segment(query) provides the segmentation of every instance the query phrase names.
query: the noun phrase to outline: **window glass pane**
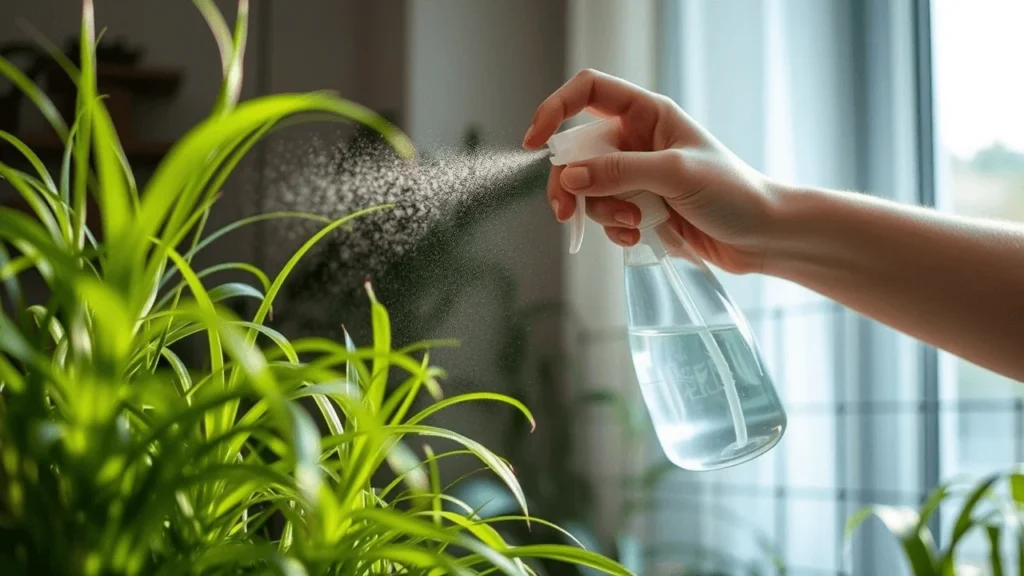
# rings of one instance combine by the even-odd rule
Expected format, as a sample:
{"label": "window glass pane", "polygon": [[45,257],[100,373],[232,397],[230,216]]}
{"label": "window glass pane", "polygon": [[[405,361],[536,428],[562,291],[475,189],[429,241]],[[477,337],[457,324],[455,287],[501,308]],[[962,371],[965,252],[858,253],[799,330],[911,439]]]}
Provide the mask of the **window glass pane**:
{"label": "window glass pane", "polygon": [[[938,180],[936,206],[959,214],[1024,222],[1024,75],[1019,70],[1024,57],[1024,36],[1020,32],[1024,19],[1024,3],[1019,0],[933,0],[933,26],[934,90],[936,118]],[[1020,412],[1014,410],[1014,400],[1024,394],[1021,384],[961,360],[947,357],[943,362],[941,394],[943,437],[941,458],[943,476],[959,473],[983,473],[1009,465],[1015,458],[1015,432],[1019,427]],[[994,406],[1007,408],[1000,415],[987,412]]]}

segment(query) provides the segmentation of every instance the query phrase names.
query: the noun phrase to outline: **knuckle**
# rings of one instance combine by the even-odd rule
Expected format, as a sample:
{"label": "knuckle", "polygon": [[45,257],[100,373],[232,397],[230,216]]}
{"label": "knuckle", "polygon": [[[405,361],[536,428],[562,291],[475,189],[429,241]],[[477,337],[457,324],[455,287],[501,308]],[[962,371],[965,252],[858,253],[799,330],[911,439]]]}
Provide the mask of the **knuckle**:
{"label": "knuckle", "polygon": [[608,155],[604,164],[604,174],[607,185],[616,186],[620,185],[625,177],[628,167],[628,163],[625,155],[621,153],[615,153]]}
{"label": "knuckle", "polygon": [[661,94],[653,94],[653,98],[656,105],[660,108],[666,110],[672,110],[677,106],[675,101],[669,97],[665,95]]}
{"label": "knuckle", "polygon": [[576,73],[575,80],[588,81],[592,80],[597,77],[598,73],[595,69],[591,68],[585,68]]}
{"label": "knuckle", "polygon": [[684,151],[677,149],[671,149],[663,152],[664,156],[664,161],[669,172],[676,175],[682,176],[686,174],[689,162]]}

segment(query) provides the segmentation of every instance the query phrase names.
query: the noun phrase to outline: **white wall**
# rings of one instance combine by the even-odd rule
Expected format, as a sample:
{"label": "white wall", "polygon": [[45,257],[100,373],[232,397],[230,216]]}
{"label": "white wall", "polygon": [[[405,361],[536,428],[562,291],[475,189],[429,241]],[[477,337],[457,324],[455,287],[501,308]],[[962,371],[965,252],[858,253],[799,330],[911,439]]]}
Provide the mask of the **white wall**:
{"label": "white wall", "polygon": [[485,130],[485,139],[488,143],[518,145],[537,105],[561,81],[564,57],[564,2],[548,0],[499,0],[482,2],[475,0],[411,0],[408,20],[410,76],[409,95],[410,134],[419,145],[457,145],[470,124],[476,124]]}

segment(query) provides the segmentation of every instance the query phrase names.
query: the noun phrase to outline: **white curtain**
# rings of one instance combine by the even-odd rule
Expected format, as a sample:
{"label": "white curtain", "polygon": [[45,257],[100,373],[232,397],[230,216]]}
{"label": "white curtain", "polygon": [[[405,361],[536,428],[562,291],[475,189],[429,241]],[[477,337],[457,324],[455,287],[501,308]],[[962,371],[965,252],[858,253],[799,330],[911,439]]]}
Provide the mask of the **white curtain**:
{"label": "white curtain", "polygon": [[[625,339],[625,315],[621,249],[608,241],[600,227],[588,221],[582,248],[578,254],[566,257],[566,300],[573,306],[575,322],[567,329],[569,347],[577,352],[584,377],[578,381],[592,390],[608,390],[637,398],[638,393]],[[656,88],[656,1],[649,0],[569,0],[566,78],[585,68],[594,68],[648,88]],[[643,459],[643,451],[627,445],[614,410],[607,408],[586,409],[578,435],[584,441],[578,451],[583,454],[583,463],[596,489],[596,517],[604,539],[611,540],[618,529],[625,495],[623,481],[637,470]]]}

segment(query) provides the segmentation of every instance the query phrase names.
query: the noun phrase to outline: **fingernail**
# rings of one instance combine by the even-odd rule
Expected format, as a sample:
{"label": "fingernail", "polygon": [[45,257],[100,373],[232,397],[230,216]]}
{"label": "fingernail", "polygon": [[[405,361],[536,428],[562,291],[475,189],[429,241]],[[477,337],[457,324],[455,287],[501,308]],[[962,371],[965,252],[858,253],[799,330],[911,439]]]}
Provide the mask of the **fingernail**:
{"label": "fingernail", "polygon": [[579,190],[588,187],[591,183],[591,178],[589,168],[584,166],[569,167],[563,171],[561,176],[561,180],[564,186],[571,190]]}
{"label": "fingernail", "polygon": [[528,129],[524,137],[522,146],[526,147],[529,141],[535,130],[533,126],[531,125]]}
{"label": "fingernail", "polygon": [[632,212],[623,210],[625,211],[620,211],[614,214],[614,217],[617,222],[630,226],[635,226],[637,223],[637,219]]}
{"label": "fingernail", "polygon": [[626,244],[632,244],[633,240],[633,231],[621,231],[617,234],[620,241]]}
{"label": "fingernail", "polygon": [[558,200],[557,199],[552,201],[552,208],[556,217],[556,219],[560,219],[560,204]]}

